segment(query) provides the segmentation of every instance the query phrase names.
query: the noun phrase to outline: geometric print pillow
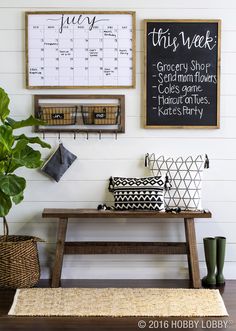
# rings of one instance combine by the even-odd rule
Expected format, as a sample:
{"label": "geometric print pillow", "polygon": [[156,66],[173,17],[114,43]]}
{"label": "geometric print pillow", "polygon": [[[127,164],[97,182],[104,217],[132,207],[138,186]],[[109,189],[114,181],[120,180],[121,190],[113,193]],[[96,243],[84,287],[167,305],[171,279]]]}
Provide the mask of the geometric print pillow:
{"label": "geometric print pillow", "polygon": [[141,209],[142,210],[155,210],[159,211],[164,210],[164,190],[165,182],[162,176],[156,176],[152,177],[133,178],[121,177],[110,177],[109,190],[111,192],[113,192],[115,201],[114,208],[117,210]]}
{"label": "geometric print pillow", "polygon": [[165,206],[168,208],[174,208],[179,207],[183,210],[202,210],[201,194],[202,184],[202,177],[203,169],[209,167],[209,161],[207,155],[206,155],[205,159],[201,154],[194,158],[195,157],[190,156],[185,159],[183,157],[179,157],[175,159],[171,157],[160,156],[156,158],[155,154],[151,154],[153,155],[148,156],[148,165],[153,175],[160,175],[164,176],[167,175],[170,183],[171,189],[165,192]]}

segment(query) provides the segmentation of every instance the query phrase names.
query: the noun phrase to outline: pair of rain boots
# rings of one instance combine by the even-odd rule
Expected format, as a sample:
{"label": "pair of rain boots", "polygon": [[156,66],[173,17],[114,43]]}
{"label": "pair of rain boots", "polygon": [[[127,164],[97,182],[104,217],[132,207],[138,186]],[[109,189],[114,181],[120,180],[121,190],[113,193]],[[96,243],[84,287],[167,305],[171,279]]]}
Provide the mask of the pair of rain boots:
{"label": "pair of rain boots", "polygon": [[225,257],[225,253],[226,239],[225,237],[208,237],[203,239],[206,264],[207,268],[207,276],[205,276],[202,280],[202,286],[205,287],[209,288],[220,287],[225,285],[225,280],[223,274],[223,269]]}

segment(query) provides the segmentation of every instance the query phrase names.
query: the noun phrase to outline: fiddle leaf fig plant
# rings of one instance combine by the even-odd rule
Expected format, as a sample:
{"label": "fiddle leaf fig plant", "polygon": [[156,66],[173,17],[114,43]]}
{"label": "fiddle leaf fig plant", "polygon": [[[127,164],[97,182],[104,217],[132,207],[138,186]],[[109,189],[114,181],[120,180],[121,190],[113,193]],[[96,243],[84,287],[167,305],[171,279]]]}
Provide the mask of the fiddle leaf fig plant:
{"label": "fiddle leaf fig plant", "polygon": [[9,106],[10,101],[8,96],[4,89],[0,88],[0,215],[3,219],[4,229],[4,234],[8,236],[8,227],[6,219],[6,216],[12,208],[12,204],[19,204],[24,198],[24,192],[26,185],[26,180],[22,177],[18,176],[15,172],[18,168],[23,167],[31,169],[39,168],[42,164],[41,155],[40,151],[34,149],[32,145],[38,145],[43,148],[50,148],[51,146],[43,141],[38,137],[28,137],[24,134],[16,134],[17,130],[21,128],[44,124],[45,123],[31,116],[25,120],[17,121],[9,117],[10,113]]}

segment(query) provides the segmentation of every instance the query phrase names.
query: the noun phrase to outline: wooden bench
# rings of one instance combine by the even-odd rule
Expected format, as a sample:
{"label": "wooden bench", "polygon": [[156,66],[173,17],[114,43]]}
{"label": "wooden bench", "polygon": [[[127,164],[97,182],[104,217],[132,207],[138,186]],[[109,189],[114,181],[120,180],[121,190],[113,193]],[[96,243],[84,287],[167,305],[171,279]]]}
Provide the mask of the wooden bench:
{"label": "wooden bench", "polygon": [[[63,259],[64,254],[186,254],[188,258],[189,275],[194,288],[200,288],[201,286],[196,240],[194,218],[211,218],[211,212],[188,212],[172,213],[149,211],[123,211],[105,210],[107,211],[92,209],[44,209],[43,214],[43,218],[57,218],[59,221],[57,238],[55,262],[52,275],[51,287],[59,287],[60,283]],[[168,219],[179,218],[184,219],[186,242],[99,242],[65,242],[68,220],[71,218],[77,219],[82,218],[92,218],[98,220],[102,218],[141,218],[164,219]]]}

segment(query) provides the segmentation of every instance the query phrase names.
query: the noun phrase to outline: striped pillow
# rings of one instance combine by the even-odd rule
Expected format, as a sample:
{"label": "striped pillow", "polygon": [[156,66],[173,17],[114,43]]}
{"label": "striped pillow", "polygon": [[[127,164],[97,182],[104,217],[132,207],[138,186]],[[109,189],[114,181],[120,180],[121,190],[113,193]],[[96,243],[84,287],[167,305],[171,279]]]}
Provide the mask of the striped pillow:
{"label": "striped pillow", "polygon": [[118,177],[110,177],[109,191],[113,192],[114,196],[115,204],[114,206],[116,210],[127,210],[132,209],[151,210],[155,210],[159,211],[164,210],[164,190],[165,182],[162,176],[153,176],[151,177],[134,178]]}

